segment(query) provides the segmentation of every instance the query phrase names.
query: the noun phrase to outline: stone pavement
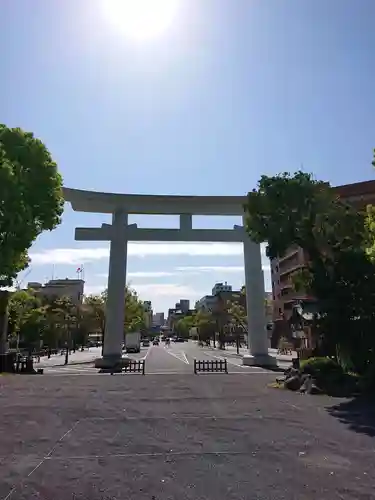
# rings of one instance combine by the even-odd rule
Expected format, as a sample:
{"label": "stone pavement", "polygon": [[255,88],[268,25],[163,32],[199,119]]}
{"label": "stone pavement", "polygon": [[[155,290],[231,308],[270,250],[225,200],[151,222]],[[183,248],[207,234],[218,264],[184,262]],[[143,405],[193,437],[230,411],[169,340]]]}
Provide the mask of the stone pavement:
{"label": "stone pavement", "polygon": [[60,377],[38,376],[9,376],[0,378],[2,402],[0,465],[0,500],[108,500],[123,499],[152,500],[277,500],[286,499],[333,500],[369,500],[374,497],[375,481],[373,471],[373,428],[365,411],[352,408],[346,400],[334,400],[325,396],[309,397],[266,387],[275,375],[155,375],[144,376],[128,374],[123,376],[71,377],[66,384]]}

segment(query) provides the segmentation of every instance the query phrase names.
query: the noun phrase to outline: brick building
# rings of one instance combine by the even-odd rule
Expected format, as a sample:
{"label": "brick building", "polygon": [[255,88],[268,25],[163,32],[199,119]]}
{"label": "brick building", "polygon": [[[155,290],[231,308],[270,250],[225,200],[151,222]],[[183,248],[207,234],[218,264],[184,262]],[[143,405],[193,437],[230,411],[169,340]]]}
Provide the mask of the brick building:
{"label": "brick building", "polygon": [[[300,300],[305,301],[313,300],[315,299],[304,292],[295,292],[290,279],[292,274],[297,270],[301,269],[305,266],[307,261],[303,250],[297,246],[293,246],[288,249],[284,256],[271,260],[271,272],[273,303],[273,320],[279,320],[283,315],[287,318],[291,315],[293,304]],[[370,204],[375,204],[375,180],[356,183],[331,188],[343,199],[359,209],[361,209]]]}

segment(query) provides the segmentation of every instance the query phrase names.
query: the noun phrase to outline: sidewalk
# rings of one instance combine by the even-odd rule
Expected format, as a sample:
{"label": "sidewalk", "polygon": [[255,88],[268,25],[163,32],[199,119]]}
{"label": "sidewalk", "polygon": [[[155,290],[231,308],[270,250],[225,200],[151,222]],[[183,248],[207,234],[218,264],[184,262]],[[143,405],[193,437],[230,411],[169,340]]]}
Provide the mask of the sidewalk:
{"label": "sidewalk", "polygon": [[[247,348],[239,348],[239,354],[237,354],[237,350],[235,346],[225,346],[225,350],[219,350],[216,346],[216,350],[220,351],[223,356],[231,356],[242,357],[249,352]],[[278,361],[285,362],[292,362],[292,359],[297,357],[296,351],[292,351],[292,355],[283,355],[277,354],[277,349],[273,349],[269,348],[269,355],[275,357]],[[212,347],[211,345],[211,349],[215,349]]]}
{"label": "sidewalk", "polygon": [[[78,350],[74,353],[69,354],[68,365],[70,365],[94,362],[96,358],[101,357],[101,347],[90,347],[92,348],[86,349],[82,352]],[[40,368],[58,366],[63,366],[65,361],[65,353],[62,355],[58,354],[53,356],[52,354],[49,360],[47,356],[40,358],[40,362],[34,362],[35,368]]]}

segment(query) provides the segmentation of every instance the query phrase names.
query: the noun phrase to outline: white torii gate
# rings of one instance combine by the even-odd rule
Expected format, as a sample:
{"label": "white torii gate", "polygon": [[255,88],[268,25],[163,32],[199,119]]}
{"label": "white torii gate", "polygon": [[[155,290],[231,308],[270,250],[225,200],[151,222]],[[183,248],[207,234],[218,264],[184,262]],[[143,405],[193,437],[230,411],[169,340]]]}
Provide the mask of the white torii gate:
{"label": "white torii gate", "polygon": [[[106,307],[106,319],[102,366],[111,367],[122,357],[122,351],[128,241],[219,242],[243,242],[247,313],[248,317],[248,342],[249,354],[243,357],[243,365],[270,366],[276,363],[275,357],[269,356],[264,301],[264,278],[262,268],[260,246],[250,239],[242,226],[236,226],[232,229],[192,229],[192,215],[242,216],[244,220],[244,205],[247,198],[238,196],[200,196],[142,195],[105,193],[64,188],[64,199],[71,203],[73,211],[112,214],[112,224],[103,224],[98,228],[75,228],[75,241],[110,241],[110,247],[107,302]],[[128,214],[148,214],[179,215],[180,221],[179,229],[160,229],[138,228],[136,224],[128,224]]]}

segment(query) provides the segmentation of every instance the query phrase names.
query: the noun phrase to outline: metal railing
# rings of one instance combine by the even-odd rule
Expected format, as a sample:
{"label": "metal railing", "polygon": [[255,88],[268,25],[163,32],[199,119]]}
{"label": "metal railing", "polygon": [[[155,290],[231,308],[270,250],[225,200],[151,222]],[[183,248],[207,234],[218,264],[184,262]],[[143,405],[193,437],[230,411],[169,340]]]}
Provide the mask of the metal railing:
{"label": "metal railing", "polygon": [[110,368],[101,368],[98,373],[108,373],[112,375],[116,373],[137,373],[145,375],[145,359],[139,360],[126,360],[125,364],[123,360],[114,366]]}
{"label": "metal railing", "polygon": [[228,373],[227,359],[219,360],[220,359],[214,360],[198,360],[194,359],[194,374],[197,374],[201,372],[210,373]]}

